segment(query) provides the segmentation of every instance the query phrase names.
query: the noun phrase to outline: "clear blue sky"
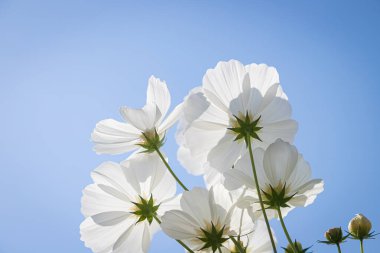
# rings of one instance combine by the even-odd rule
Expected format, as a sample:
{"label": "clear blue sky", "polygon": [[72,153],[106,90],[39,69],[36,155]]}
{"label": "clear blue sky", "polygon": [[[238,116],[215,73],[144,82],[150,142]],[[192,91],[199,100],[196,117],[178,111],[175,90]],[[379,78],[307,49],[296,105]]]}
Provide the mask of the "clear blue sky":
{"label": "clear blue sky", "polygon": [[[167,81],[173,100],[173,105],[180,102],[190,89],[200,84],[206,69],[214,67],[219,60],[237,59],[245,63],[265,63],[277,67],[283,87],[293,107],[294,117],[300,123],[296,142],[298,148],[312,165],[314,176],[325,179],[325,191],[312,206],[295,210],[286,219],[291,235],[308,246],[314,244],[314,252],[336,252],[336,248],[315,244],[329,227],[342,226],[345,230],[350,217],[361,211],[373,221],[374,228],[380,232],[379,162],[380,152],[380,74],[380,1],[160,1],[106,1],[94,0],[36,1],[0,0],[0,144],[1,175],[0,180],[0,253],[36,252],[41,253],[90,253],[79,239],[79,225],[83,218],[80,212],[81,189],[91,182],[90,171],[106,160],[121,161],[125,156],[96,155],[92,150],[90,134],[97,121],[107,118],[121,119],[117,111],[122,104],[137,107],[144,105],[147,81],[151,73]],[[180,177],[190,186],[202,184],[202,179],[188,176],[175,160],[176,146],[172,130],[165,148]],[[160,233],[153,241],[151,252],[182,252],[176,243]],[[367,252],[376,252],[380,247],[380,239],[366,242]],[[343,247],[343,252],[359,252],[358,243],[349,241]],[[281,246],[286,243],[276,220],[274,224]]]}

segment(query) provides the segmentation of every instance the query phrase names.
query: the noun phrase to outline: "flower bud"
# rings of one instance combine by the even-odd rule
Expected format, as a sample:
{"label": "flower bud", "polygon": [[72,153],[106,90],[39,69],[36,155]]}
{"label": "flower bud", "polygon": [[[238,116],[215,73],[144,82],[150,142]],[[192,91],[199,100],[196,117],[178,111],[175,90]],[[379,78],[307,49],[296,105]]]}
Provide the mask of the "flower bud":
{"label": "flower bud", "polygon": [[341,243],[343,240],[343,235],[342,230],[339,226],[339,228],[332,228],[326,231],[325,234],[325,238],[326,238],[328,242],[336,244]]}
{"label": "flower bud", "polygon": [[[288,245],[286,249],[286,252],[289,253],[296,253],[301,252],[303,251],[302,244],[299,242],[295,241],[295,243],[293,243],[293,245],[289,244]],[[294,244],[294,247],[295,247],[297,251],[294,251],[293,247]]]}
{"label": "flower bud", "polygon": [[361,239],[366,238],[369,234],[372,227],[370,220],[368,220],[365,216],[361,214],[357,214],[349,223],[348,228],[350,234],[355,237],[359,239]]}

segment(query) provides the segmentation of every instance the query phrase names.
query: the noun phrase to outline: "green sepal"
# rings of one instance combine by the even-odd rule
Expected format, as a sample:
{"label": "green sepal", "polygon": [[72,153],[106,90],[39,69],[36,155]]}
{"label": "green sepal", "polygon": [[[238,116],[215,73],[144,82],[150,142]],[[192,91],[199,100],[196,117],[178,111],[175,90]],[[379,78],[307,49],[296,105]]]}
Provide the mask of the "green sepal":
{"label": "green sepal", "polygon": [[216,252],[217,249],[221,247],[224,242],[228,240],[228,236],[227,238],[223,238],[223,234],[224,232],[225,226],[219,231],[218,231],[213,223],[211,223],[212,227],[210,232],[201,228],[200,228],[204,235],[204,237],[196,237],[200,240],[205,243],[201,249],[199,250],[202,250],[207,249],[211,247],[213,253]]}
{"label": "green sepal", "polygon": [[[339,244],[337,243],[328,241],[326,241],[328,240],[324,241],[319,240],[316,242],[329,245],[334,245]],[[343,237],[342,236],[342,241],[340,242],[339,243],[340,244],[345,242],[345,240],[351,235],[347,235]]]}
{"label": "green sepal", "polygon": [[229,130],[235,133],[236,135],[234,141],[236,141],[244,138],[246,145],[248,145],[249,138],[258,139],[256,140],[262,141],[257,132],[263,128],[259,127],[258,124],[261,118],[261,115],[255,120],[251,122],[250,116],[249,115],[247,111],[244,119],[241,119],[235,115],[234,116],[239,126],[235,127],[227,128]]}
{"label": "green sepal", "polygon": [[380,233],[376,233],[375,231],[370,232],[369,234],[361,238],[358,237],[354,235],[347,231],[346,231],[348,234],[349,239],[358,240],[373,239],[375,239],[375,236],[379,235]]}
{"label": "green sepal", "polygon": [[164,145],[165,141],[165,134],[161,139],[155,128],[153,135],[154,136],[149,136],[149,134],[144,132],[142,133],[144,141],[142,143],[136,144],[139,146],[143,148],[144,150],[139,153],[150,153],[154,152],[158,149]]}
{"label": "green sepal", "polygon": [[154,202],[152,194],[147,202],[143,197],[139,196],[141,202],[140,203],[136,202],[131,202],[139,209],[131,213],[137,216],[139,216],[139,218],[136,223],[136,224],[145,220],[147,220],[149,223],[150,224],[152,223],[157,211],[159,208],[160,204],[156,205],[154,205]]}
{"label": "green sepal", "polygon": [[286,191],[286,182],[279,193],[271,186],[273,185],[269,185],[270,187],[271,193],[267,192],[266,193],[263,189],[262,192],[266,198],[267,199],[263,201],[263,203],[268,206],[264,209],[275,209],[275,210],[279,207],[285,208],[287,207],[291,207],[286,203],[289,201],[298,193],[294,193],[293,195],[285,197]]}

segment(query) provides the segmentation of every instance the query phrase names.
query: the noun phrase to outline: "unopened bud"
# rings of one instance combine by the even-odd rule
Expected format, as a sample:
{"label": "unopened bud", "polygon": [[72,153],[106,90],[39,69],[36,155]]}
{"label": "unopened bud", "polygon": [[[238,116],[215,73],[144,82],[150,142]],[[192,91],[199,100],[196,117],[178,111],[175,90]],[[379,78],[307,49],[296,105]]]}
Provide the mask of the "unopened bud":
{"label": "unopened bud", "polygon": [[[288,245],[286,249],[286,252],[289,253],[298,253],[303,251],[302,244],[300,242],[294,241],[296,242],[292,244],[294,245],[288,244]],[[297,250],[295,251],[294,252],[294,247]]]}
{"label": "unopened bud", "polygon": [[340,228],[332,228],[325,232],[325,238],[326,238],[328,242],[336,244],[341,243],[343,240],[343,236],[342,229]]}
{"label": "unopened bud", "polygon": [[369,234],[372,228],[372,225],[370,221],[365,216],[361,214],[358,214],[349,222],[348,229],[351,235],[359,239],[361,239],[366,238]]}

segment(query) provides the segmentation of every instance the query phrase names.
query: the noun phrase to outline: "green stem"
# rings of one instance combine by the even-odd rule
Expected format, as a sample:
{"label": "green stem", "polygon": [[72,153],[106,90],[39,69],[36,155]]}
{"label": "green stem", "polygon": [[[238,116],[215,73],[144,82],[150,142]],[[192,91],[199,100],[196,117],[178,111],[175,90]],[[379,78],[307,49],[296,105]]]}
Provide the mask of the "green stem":
{"label": "green stem", "polygon": [[159,148],[155,147],[155,151],[156,151],[163,162],[171,174],[182,188],[186,191],[188,191],[188,189],[181,181],[176,175],[169,165],[164,157],[160,151]]}
{"label": "green stem", "polygon": [[288,232],[283,219],[280,207],[277,207],[277,209],[278,213],[282,228],[283,228],[284,232],[289,243],[292,247],[294,252],[298,252],[298,251],[295,246]]}
{"label": "green stem", "polygon": [[232,240],[236,247],[238,249],[240,253],[245,253],[245,251],[242,247],[240,243],[232,236],[230,236],[231,241]]}
{"label": "green stem", "polygon": [[364,253],[363,238],[362,240],[361,238],[360,243],[361,253]]}
{"label": "green stem", "polygon": [[271,229],[269,223],[268,219],[264,206],[261,194],[261,188],[260,188],[256,170],[254,160],[251,142],[250,135],[247,134],[247,138],[246,138],[249,150],[251,164],[254,177],[254,179],[258,195],[262,212],[263,212],[264,217],[268,232],[271,242],[274,253],[278,253],[277,252],[274,240]]}
{"label": "green stem", "polygon": [[341,250],[340,245],[341,244],[337,243],[338,252],[341,253]]}
{"label": "green stem", "polygon": [[221,249],[222,248],[218,247],[218,252],[221,253],[222,253]]}
{"label": "green stem", "polygon": [[[180,240],[176,240],[179,244],[185,248],[189,253],[194,253],[194,251],[193,251],[185,244]],[[154,214],[154,219],[160,224],[161,224],[161,220],[155,215]]]}

